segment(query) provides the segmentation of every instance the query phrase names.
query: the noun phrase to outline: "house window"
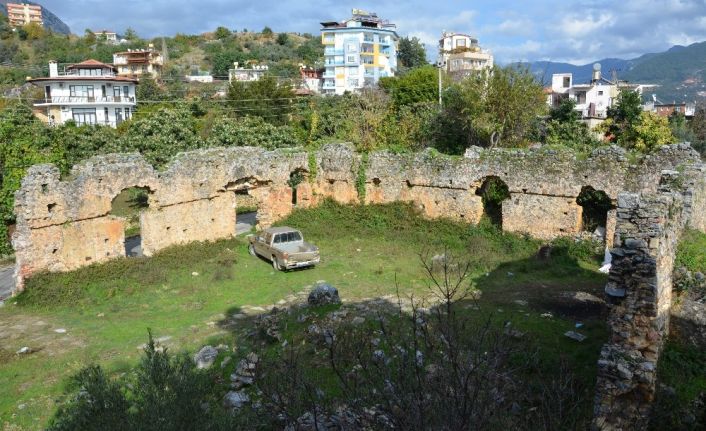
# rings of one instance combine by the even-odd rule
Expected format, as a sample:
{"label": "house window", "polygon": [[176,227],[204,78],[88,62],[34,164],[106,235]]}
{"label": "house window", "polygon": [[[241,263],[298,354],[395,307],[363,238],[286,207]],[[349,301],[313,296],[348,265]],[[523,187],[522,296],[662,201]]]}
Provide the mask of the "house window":
{"label": "house window", "polygon": [[94,98],[94,87],[87,85],[71,85],[69,87],[70,93],[70,97],[90,98]]}
{"label": "house window", "polygon": [[464,39],[458,39],[456,43],[456,46],[459,47],[465,47],[466,45],[466,40]]}
{"label": "house window", "polygon": [[92,125],[96,124],[96,108],[72,108],[72,117],[77,125]]}
{"label": "house window", "polygon": [[563,88],[569,88],[571,85],[571,78],[569,77],[564,77],[563,80]]}
{"label": "house window", "polygon": [[349,67],[348,70],[348,75],[351,76],[358,76],[359,72],[359,68],[357,67]]}
{"label": "house window", "polygon": [[105,124],[109,124],[109,110],[106,106],[104,109],[104,122]]}
{"label": "house window", "polygon": [[603,95],[603,91],[598,91],[598,96],[602,96]]}
{"label": "house window", "polygon": [[131,111],[129,107],[126,107],[125,110],[125,119],[130,119],[131,117]]}
{"label": "house window", "polygon": [[129,90],[128,86],[123,86],[123,95],[126,97],[130,96],[129,95]]}
{"label": "house window", "polygon": [[115,99],[119,101],[119,100],[121,96],[121,89],[119,86],[115,86],[113,89]]}
{"label": "house window", "polygon": [[120,124],[123,120],[122,112],[122,108],[115,108],[116,125]]}
{"label": "house window", "polygon": [[348,78],[347,81],[347,86],[350,87],[358,87],[359,82],[357,78]]}

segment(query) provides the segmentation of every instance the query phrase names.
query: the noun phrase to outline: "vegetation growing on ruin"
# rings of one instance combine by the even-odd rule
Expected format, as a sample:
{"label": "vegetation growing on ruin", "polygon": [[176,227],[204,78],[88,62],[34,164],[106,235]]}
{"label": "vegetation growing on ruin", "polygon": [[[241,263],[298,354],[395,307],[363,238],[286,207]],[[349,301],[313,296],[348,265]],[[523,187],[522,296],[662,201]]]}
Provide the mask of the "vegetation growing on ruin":
{"label": "vegetation growing on ruin", "polygon": [[692,272],[700,272],[706,274],[706,234],[693,229],[687,229],[683,234],[678,246],[675,262],[675,268],[684,267]]}
{"label": "vegetation growing on ruin", "polygon": [[[433,254],[454,253],[470,264],[470,283],[482,292],[479,302],[483,316],[493,315],[493,324],[502,326],[507,319],[540,350],[536,372],[555,373],[562,358],[569,362],[587,397],[591,398],[598,352],[606,336],[601,309],[571,302],[570,296],[578,290],[599,295],[606,277],[596,272],[600,260],[573,241],[555,242],[549,257],[538,258],[539,241],[500,231],[488,224],[475,227],[446,220],[424,220],[410,204],[343,206],[327,201],[316,209],[298,210],[280,223],[300,227],[306,238],[322,248],[322,263],[314,269],[284,273],[274,272],[269,264],[248,255],[243,238],[207,243],[196,243],[164,250],[151,258],[119,259],[68,273],[40,274],[28,280],[26,292],[0,310],[0,325],[26,325],[0,347],[10,360],[0,364],[0,383],[5,389],[0,396],[0,416],[5,420],[15,413],[12,422],[29,428],[45,422],[54,410],[66,378],[90,364],[100,364],[107,375],[114,377],[131,370],[140,358],[148,327],[172,351],[197,350],[203,343],[236,345],[243,349],[255,348],[249,333],[251,323],[240,326],[246,333],[223,331],[218,322],[249,307],[267,307],[319,280],[326,280],[338,288],[343,298],[354,303],[393,294],[398,283],[402,295],[414,294],[418,299],[427,289],[418,254],[425,250]],[[579,344],[562,335],[573,328],[578,321],[589,340]],[[306,324],[296,322],[296,313],[287,324],[286,337],[301,337]],[[25,344],[36,352],[23,357],[13,354]],[[53,328],[66,328],[65,335],[54,334]],[[225,367],[223,376],[228,377],[233,368]],[[476,313],[472,308],[460,308],[465,313]],[[31,325],[40,319],[46,326]],[[584,417],[590,417],[590,403]],[[548,311],[553,317],[540,316]]]}

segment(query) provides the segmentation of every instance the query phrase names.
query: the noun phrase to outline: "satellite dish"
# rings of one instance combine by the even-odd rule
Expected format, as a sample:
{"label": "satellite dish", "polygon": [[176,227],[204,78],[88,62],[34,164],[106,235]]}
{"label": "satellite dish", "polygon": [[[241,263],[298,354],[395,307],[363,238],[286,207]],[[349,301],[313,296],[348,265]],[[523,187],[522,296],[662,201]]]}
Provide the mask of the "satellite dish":
{"label": "satellite dish", "polygon": [[601,64],[599,63],[595,63],[593,66],[593,71],[597,71],[596,72],[601,70]]}

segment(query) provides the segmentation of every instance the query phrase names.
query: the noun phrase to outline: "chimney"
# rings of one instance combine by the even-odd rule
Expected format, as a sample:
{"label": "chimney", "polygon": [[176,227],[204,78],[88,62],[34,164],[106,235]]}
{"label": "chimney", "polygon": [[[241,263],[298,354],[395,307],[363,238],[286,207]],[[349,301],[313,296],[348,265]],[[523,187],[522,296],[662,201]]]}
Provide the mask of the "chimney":
{"label": "chimney", "polygon": [[50,61],[49,64],[49,77],[57,77],[59,76],[58,69],[58,63],[55,61]]}

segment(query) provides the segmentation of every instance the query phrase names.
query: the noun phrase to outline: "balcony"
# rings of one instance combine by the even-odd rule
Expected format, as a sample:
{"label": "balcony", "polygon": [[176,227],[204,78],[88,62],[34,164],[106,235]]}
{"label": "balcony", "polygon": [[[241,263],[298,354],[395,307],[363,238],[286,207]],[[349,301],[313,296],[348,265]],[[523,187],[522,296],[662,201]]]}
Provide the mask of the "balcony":
{"label": "balcony", "polygon": [[328,59],[328,57],[325,61],[325,65],[328,66],[343,66],[344,64],[344,60],[342,59],[338,60],[334,59]]}
{"label": "balcony", "polygon": [[322,74],[323,78],[335,78],[335,73],[331,71],[327,71]]}
{"label": "balcony", "polygon": [[333,47],[326,47],[324,50],[324,55],[343,55],[344,53],[342,49],[336,49]]}
{"label": "balcony", "polygon": [[54,96],[56,97],[37,99],[33,102],[35,106],[41,106],[58,104],[60,105],[83,104],[108,104],[112,103],[121,104],[129,104],[134,105],[136,102],[135,97],[129,96],[102,96],[98,97],[82,96]]}
{"label": "balcony", "polygon": [[331,80],[326,80],[328,81],[324,81],[322,88],[325,89],[335,89],[335,81]]}

